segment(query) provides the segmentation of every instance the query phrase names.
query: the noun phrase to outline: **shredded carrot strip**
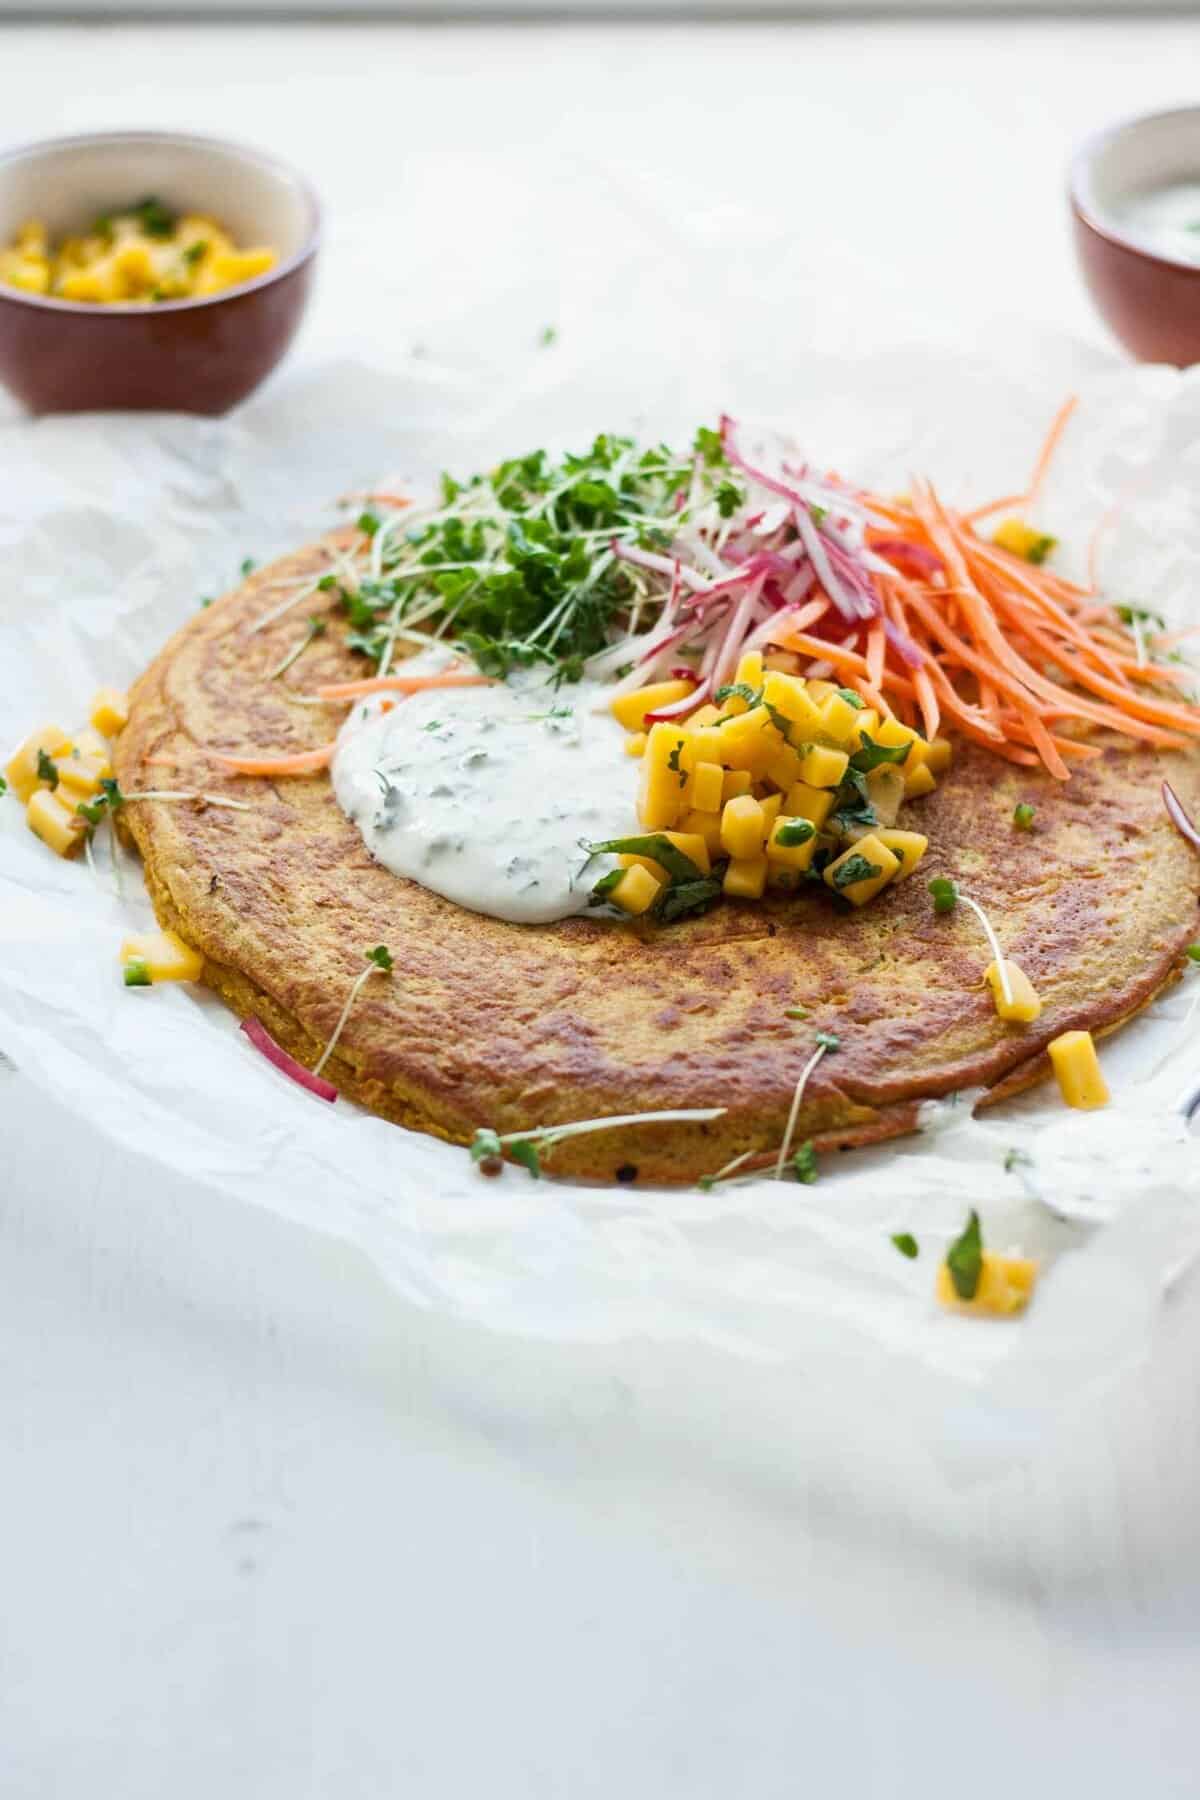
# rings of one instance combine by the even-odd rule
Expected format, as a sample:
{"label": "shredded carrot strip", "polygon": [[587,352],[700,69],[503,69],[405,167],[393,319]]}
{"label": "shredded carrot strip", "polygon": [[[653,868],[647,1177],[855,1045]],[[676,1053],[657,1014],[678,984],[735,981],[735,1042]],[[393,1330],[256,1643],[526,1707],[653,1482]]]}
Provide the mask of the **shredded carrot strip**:
{"label": "shredded carrot strip", "polygon": [[873,623],[867,634],[866,657],[868,676],[872,686],[878,689],[882,681],[887,642],[882,620]]}
{"label": "shredded carrot strip", "polygon": [[1071,395],[1064,402],[1056,414],[1040,452],[1026,497],[1026,507],[1032,507],[1036,502],[1065,429],[1078,404],[1077,396]]}
{"label": "shredded carrot strip", "polygon": [[330,766],[336,747],[334,740],[315,749],[276,757],[249,754],[242,756],[214,753],[214,759],[231,772],[255,776],[282,776],[311,774]]}
{"label": "shredded carrot strip", "polygon": [[379,693],[394,692],[409,695],[435,689],[468,687],[492,684],[493,678],[475,673],[448,671],[440,674],[421,676],[390,675],[322,686],[315,689],[318,699],[329,701],[350,700]]}

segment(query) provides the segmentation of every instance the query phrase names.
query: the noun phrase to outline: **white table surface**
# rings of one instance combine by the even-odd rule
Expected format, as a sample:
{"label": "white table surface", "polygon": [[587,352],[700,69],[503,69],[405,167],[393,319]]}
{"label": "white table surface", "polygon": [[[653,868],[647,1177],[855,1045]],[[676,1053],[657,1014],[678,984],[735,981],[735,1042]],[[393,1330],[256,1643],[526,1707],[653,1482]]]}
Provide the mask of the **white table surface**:
{"label": "white table surface", "polygon": [[[0,1072],[0,1790],[8,1800],[192,1800],[571,1795],[884,1797],[1077,1793],[1194,1796],[1200,1538],[1194,1504],[1200,1455],[1195,1288],[1165,1310],[1154,1361],[1103,1432],[1076,1445],[1070,1477],[1034,1467],[1002,1487],[944,1496],[934,1529],[723,1466],[718,1446],[663,1444],[661,1399],[603,1365],[533,1356],[404,1310],[358,1258],[264,1216],[152,1186],[134,1163],[73,1135],[70,1116],[10,1069]],[[300,362],[362,340],[455,372],[480,406],[489,358],[523,354],[551,322],[566,356],[634,327],[640,281],[711,292],[710,324],[726,350],[754,357],[758,312],[835,354],[901,336],[1054,360],[1061,376],[1111,354],[1074,276],[1060,190],[1069,145],[1112,116],[1177,102],[1200,63],[1200,21],[698,27],[10,27],[0,30],[6,139],[137,122],[209,128],[269,144],[311,169],[329,205],[330,248]],[[456,336],[457,295],[493,285],[495,341],[482,347]],[[451,207],[463,222],[458,255],[422,256],[433,210]]]}

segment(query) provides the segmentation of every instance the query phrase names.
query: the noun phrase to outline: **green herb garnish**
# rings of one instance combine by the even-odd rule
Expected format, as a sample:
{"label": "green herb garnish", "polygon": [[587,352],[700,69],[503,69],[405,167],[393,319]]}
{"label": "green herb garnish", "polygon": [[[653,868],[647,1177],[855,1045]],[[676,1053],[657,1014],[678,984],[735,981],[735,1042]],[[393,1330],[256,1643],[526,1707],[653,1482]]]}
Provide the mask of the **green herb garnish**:
{"label": "green herb garnish", "polygon": [[774,834],[774,842],[781,847],[796,847],[808,842],[815,834],[815,827],[810,821],[798,818],[786,821],[777,827]]}
{"label": "green herb garnish", "polygon": [[502,1153],[501,1141],[497,1133],[489,1128],[479,1128],[470,1146],[471,1161],[478,1162],[486,1158],[500,1157]]}
{"label": "green herb garnish", "polygon": [[1187,946],[1186,955],[1189,960],[1195,963],[1200,963],[1200,943],[1194,942]]}
{"label": "green herb garnish", "polygon": [[534,1179],[539,1179],[541,1175],[541,1163],[537,1149],[531,1141],[519,1139],[510,1143],[508,1148],[511,1159],[526,1168]]}
{"label": "green herb garnish", "polygon": [[[170,237],[175,229],[176,217],[157,197],[149,196],[130,209],[130,214],[136,219],[141,230],[150,237],[165,238]],[[108,235],[112,235],[110,222]]]}
{"label": "green herb garnish", "polygon": [[684,744],[684,740],[679,740],[669,754],[667,767],[678,775],[680,788],[685,787],[687,780],[687,772],[681,768],[680,757]]}
{"label": "green herb garnish", "polygon": [[634,855],[643,856],[658,863],[673,881],[695,881],[705,879],[704,871],[662,833],[656,833],[583,844],[589,859],[601,854]]}
{"label": "green herb garnish", "polygon": [[1151,624],[1159,630],[1165,630],[1165,620],[1162,615],[1142,607],[1126,604],[1116,605],[1115,610],[1120,620],[1129,626]]}
{"label": "green herb garnish", "polygon": [[379,945],[363,953],[365,959],[375,967],[390,974],[394,967],[393,959],[389,950],[385,945]]}
{"label": "green herb garnish", "polygon": [[749,711],[762,702],[762,690],[754,688],[746,683],[736,682],[730,684],[726,684],[717,689],[713,699],[719,706],[732,696],[741,697],[746,703]]}
{"label": "green herb garnish", "polygon": [[880,867],[870,862],[863,854],[856,853],[843,860],[832,872],[832,885],[839,892],[851,885],[874,878],[882,873]]}
{"label": "green herb garnish", "polygon": [[242,579],[246,579],[257,567],[256,559],[247,555],[242,560],[240,564],[240,575]]}
{"label": "green herb garnish", "polygon": [[689,913],[703,911],[722,894],[722,881],[714,876],[703,876],[698,880],[674,881],[658,895],[651,909],[654,917],[666,924]]}
{"label": "green herb garnish", "polygon": [[802,1006],[797,1006],[785,1009],[784,1016],[791,1019],[801,1020],[806,1019],[809,1015],[808,1009]]}
{"label": "green herb garnish", "polygon": [[841,1038],[832,1032],[821,1030],[815,1034],[815,1043],[831,1055],[841,1049]]}
{"label": "green herb garnish", "polygon": [[189,266],[195,266],[204,256],[207,252],[209,247],[207,241],[197,240],[186,247],[183,253],[183,261]]}
{"label": "green herb garnish", "polygon": [[42,747],[38,749],[36,770],[38,780],[48,783],[51,790],[55,790],[59,784],[59,771],[56,763]]}
{"label": "green herb garnish", "polygon": [[1034,565],[1042,565],[1056,548],[1058,541],[1054,536],[1042,534],[1029,544],[1024,553],[1025,560]]}
{"label": "green herb garnish", "polygon": [[1016,805],[1013,812],[1013,824],[1017,829],[1028,831],[1032,829],[1035,816],[1035,808],[1032,804],[1021,802]]}
{"label": "green herb garnish", "polygon": [[125,987],[147,987],[152,985],[152,979],[145,960],[141,958],[132,958],[123,965],[123,979]]}
{"label": "green herb garnish", "polygon": [[549,347],[557,341],[558,335],[557,328],[552,325],[547,325],[542,328],[538,341],[541,347]]}
{"label": "green herb garnish", "polygon": [[977,1292],[982,1271],[982,1238],[979,1214],[972,1208],[967,1224],[959,1238],[952,1243],[947,1250],[945,1260],[956,1294],[964,1301],[972,1300]]}
{"label": "green herb garnish", "polygon": [[910,1232],[893,1233],[890,1241],[903,1257],[911,1260],[919,1257],[919,1246],[917,1240]]}
{"label": "green herb garnish", "polygon": [[377,514],[365,509],[358,517],[356,522],[358,530],[368,537],[374,537],[380,528],[382,522]]}
{"label": "green herb garnish", "polygon": [[895,746],[885,746],[874,741],[864,730],[861,735],[861,747],[851,756],[851,767],[865,773],[883,765],[903,763],[910,753],[911,745],[907,743]]}
{"label": "green herb garnish", "polygon": [[1023,1166],[1031,1166],[1033,1160],[1029,1154],[1017,1148],[1010,1148],[1005,1154],[1003,1161],[1003,1168],[1006,1173],[1010,1173],[1016,1168]]}
{"label": "green herb garnish", "polygon": [[716,491],[715,499],[719,515],[724,519],[730,518],[743,503],[745,499],[745,491],[729,480],[724,480],[719,485]]}
{"label": "green herb garnish", "polygon": [[841,687],[836,690],[839,696],[855,710],[864,710],[866,705],[862,697],[852,689]]}
{"label": "green herb garnish", "polygon": [[819,1172],[816,1156],[812,1140],[807,1140],[798,1147],[792,1159],[792,1165],[796,1180],[805,1185],[812,1185],[819,1179]]}
{"label": "green herb garnish", "polygon": [[8,785],[7,781],[4,777],[0,776],[0,797],[7,793],[8,789]]}
{"label": "green herb garnish", "polygon": [[696,432],[692,447],[694,453],[702,457],[705,463],[710,466],[716,466],[724,462],[724,449],[720,431],[701,426]]}
{"label": "green herb garnish", "polygon": [[928,890],[932,897],[935,914],[947,914],[955,910],[958,900],[958,891],[956,883],[951,878],[937,877],[928,882]]}

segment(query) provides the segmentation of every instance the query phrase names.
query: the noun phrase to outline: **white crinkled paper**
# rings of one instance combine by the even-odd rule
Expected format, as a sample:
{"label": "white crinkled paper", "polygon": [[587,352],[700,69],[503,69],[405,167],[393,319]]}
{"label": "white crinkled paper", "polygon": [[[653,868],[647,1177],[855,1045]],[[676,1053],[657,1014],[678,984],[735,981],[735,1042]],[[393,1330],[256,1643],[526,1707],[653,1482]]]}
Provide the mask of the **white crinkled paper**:
{"label": "white crinkled paper", "polygon": [[[145,1180],[158,1167],[359,1245],[406,1300],[491,1330],[576,1346],[642,1339],[738,1365],[753,1383],[802,1381],[806,1395],[903,1392],[913,1430],[967,1459],[985,1419],[989,1446],[1021,1443],[1144,1354],[1159,1298],[1200,1248],[1200,1177],[1177,1097],[1200,1075],[1199,970],[1101,1052],[1115,1103],[1101,1114],[1071,1114],[1047,1090],[971,1120],[969,1098],[930,1108],[926,1133],[896,1146],[827,1158],[815,1188],[758,1181],[705,1193],[590,1189],[530,1180],[522,1170],[483,1181],[461,1151],[303,1094],[255,1055],[223,1006],[201,991],[124,991],[115,958],[119,937],[151,916],[132,861],[126,900],[117,900],[101,844],[98,877],[43,850],[11,799],[0,803],[0,1047],[87,1130],[126,1144]],[[226,422],[128,417],[27,421],[0,429],[0,743],[16,742],[37,722],[77,723],[96,685],[128,682],[207,594],[234,582],[242,556],[262,558],[307,540],[331,520],[338,497],[389,470],[422,482],[443,464],[464,471],[496,454],[587,439],[599,427],[676,435],[723,406],[788,430],[821,462],[867,481],[900,484],[920,470],[962,504],[1020,486],[1057,397],[963,361],[923,352],[860,363],[795,358],[787,392],[726,371],[722,392],[659,380],[649,401],[636,372],[589,367],[546,391],[491,394],[474,416],[455,389],[346,363],[313,372]],[[1106,542],[1102,567],[1114,592],[1182,621],[1200,617],[1200,378],[1144,368],[1091,377],[1047,487],[1038,520],[1063,540],[1068,561],[1115,498],[1133,498]],[[983,1214],[988,1242],[1046,1258],[1035,1306],[1019,1325],[994,1326],[943,1316],[931,1302],[934,1258],[971,1203]],[[902,1229],[922,1240],[920,1261],[902,1260],[888,1239]]]}

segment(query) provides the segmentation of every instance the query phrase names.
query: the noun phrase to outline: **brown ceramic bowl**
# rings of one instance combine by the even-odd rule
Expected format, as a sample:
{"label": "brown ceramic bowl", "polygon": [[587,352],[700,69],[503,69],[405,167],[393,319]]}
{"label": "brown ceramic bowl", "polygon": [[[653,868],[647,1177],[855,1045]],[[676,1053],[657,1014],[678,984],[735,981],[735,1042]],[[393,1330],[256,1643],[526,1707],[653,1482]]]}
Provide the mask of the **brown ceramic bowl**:
{"label": "brown ceramic bowl", "polygon": [[1142,117],[1109,129],[1085,143],[1071,163],[1070,196],[1076,245],[1083,273],[1096,306],[1120,342],[1139,360],[1186,366],[1200,361],[1200,106]]}
{"label": "brown ceramic bowl", "polygon": [[217,140],[166,132],[96,133],[48,141],[0,154],[0,243],[9,242],[21,221],[34,215],[45,222],[53,240],[86,227],[96,216],[153,194],[173,209],[211,214],[229,229],[238,245],[268,244],[280,253],[276,268],[244,286],[214,296],[141,305],[100,305],[35,296],[0,283],[0,381],[33,413],[153,408],[219,415],[246,398],[279,362],[297,330],[308,297],[319,238],[319,209],[309,185],[294,171],[257,151]]}

